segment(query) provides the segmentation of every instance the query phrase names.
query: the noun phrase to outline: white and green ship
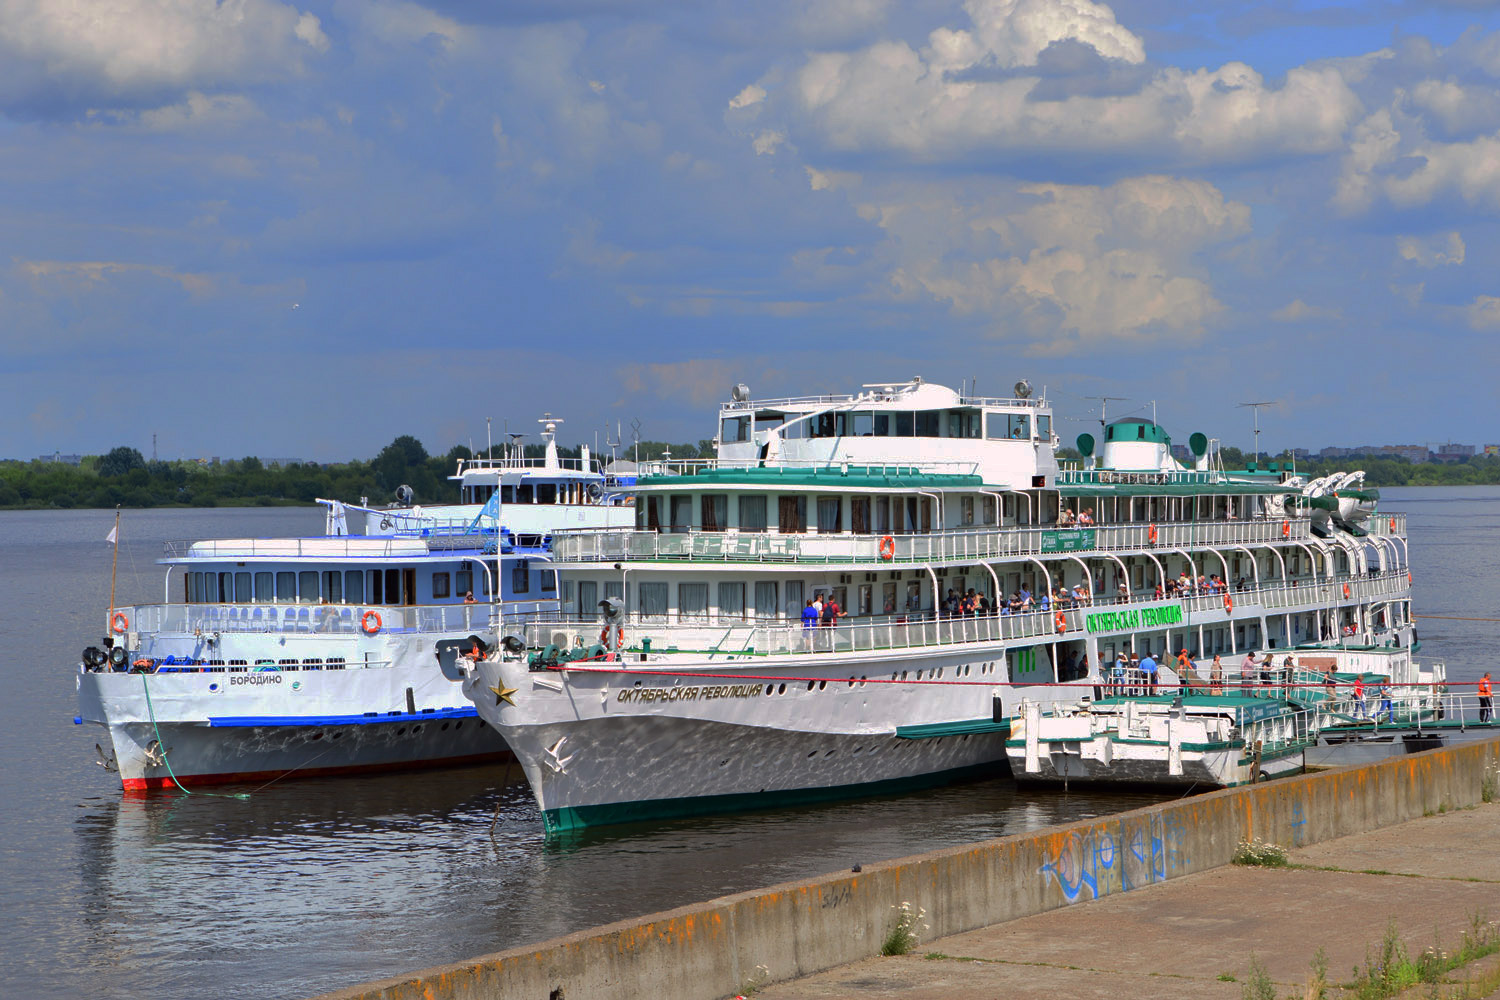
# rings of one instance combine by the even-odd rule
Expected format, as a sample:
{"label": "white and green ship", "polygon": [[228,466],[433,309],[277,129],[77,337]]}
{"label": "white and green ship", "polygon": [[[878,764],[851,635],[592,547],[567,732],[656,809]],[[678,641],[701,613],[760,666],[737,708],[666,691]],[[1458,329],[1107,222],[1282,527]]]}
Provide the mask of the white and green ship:
{"label": "white and green ship", "polygon": [[[519,757],[549,829],[880,792],[1004,767],[1006,736],[1023,700],[1043,705],[1071,703],[1102,681],[1097,668],[1123,650],[1157,655],[1187,649],[1196,660],[1340,639],[1403,648],[1412,643],[1404,515],[1381,512],[1360,529],[1316,537],[1304,509],[1285,502],[1304,485],[1283,467],[1224,470],[1199,433],[1188,465],[1174,460],[1163,427],[1130,418],[1108,425],[1099,454],[1087,435],[1078,442],[1088,458],[1081,468],[1060,466],[1050,407],[1022,381],[1010,398],[979,398],[915,379],[843,395],[755,400],[740,386],[720,412],[715,460],[645,464],[634,488],[634,528],[556,532],[552,550],[563,612],[512,630],[500,653],[475,665],[464,690]],[[803,627],[805,603],[821,593],[844,610],[834,626]],[[972,591],[981,607],[954,611],[949,598]],[[1215,576],[1225,588],[1196,587]]]}

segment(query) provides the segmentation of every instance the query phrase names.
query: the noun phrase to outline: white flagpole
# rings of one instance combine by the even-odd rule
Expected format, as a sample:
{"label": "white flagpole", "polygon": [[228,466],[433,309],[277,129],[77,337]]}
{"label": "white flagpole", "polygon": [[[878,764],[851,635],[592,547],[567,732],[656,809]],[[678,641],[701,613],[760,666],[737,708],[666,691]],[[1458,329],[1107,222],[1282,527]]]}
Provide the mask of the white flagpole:
{"label": "white flagpole", "polygon": [[108,540],[112,542],[114,549],[112,564],[109,610],[106,623],[106,634],[112,634],[113,621],[115,606],[116,582],[116,574],[118,561],[119,539],[120,508],[117,504],[115,526],[111,532]]}

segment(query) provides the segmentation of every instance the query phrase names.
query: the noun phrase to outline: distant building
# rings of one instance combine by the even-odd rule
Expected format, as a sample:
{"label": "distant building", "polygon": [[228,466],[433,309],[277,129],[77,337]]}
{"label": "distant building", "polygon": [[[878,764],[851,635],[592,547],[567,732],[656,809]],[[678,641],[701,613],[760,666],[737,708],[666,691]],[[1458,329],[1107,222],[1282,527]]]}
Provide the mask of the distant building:
{"label": "distant building", "polygon": [[1353,458],[1401,458],[1413,464],[1420,464],[1429,461],[1429,451],[1426,445],[1363,445],[1354,447],[1330,447],[1322,449],[1317,456],[1323,460]]}
{"label": "distant building", "polygon": [[1457,444],[1449,442],[1441,445],[1432,452],[1432,460],[1441,463],[1453,463],[1463,461],[1473,457],[1476,451],[1475,446]]}
{"label": "distant building", "polygon": [[56,452],[51,455],[44,455],[38,456],[37,461],[43,462],[63,464],[73,466],[79,466],[83,456],[75,454],[65,455],[59,452]]}
{"label": "distant building", "polygon": [[262,464],[266,467],[280,467],[284,468],[296,464],[305,464],[301,458],[267,458],[262,460]]}
{"label": "distant building", "polygon": [[1500,456],[1500,444],[1486,444],[1484,447],[1484,455],[1489,456]]}

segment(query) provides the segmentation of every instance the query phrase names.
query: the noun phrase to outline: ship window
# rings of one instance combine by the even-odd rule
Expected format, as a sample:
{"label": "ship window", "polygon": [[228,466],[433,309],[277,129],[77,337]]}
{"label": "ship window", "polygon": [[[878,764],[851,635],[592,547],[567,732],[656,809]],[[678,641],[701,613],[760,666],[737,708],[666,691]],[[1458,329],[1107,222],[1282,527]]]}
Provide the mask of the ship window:
{"label": "ship window", "polygon": [[824,497],[817,500],[817,525],[819,533],[839,533],[842,529],[841,509],[842,505],[841,499],[837,497]]}
{"label": "ship window", "polygon": [[748,441],[750,437],[749,433],[750,419],[747,415],[723,419],[722,423],[721,438],[721,443],[734,443]]}
{"label": "ship window", "polygon": [[296,601],[296,576],[294,572],[284,571],[276,573],[276,601],[283,603],[292,603]]}
{"label": "ship window", "polygon": [[218,597],[215,599],[226,603],[233,601],[233,574],[229,572],[218,573],[219,586]]}
{"label": "ship window", "polygon": [[557,485],[552,483],[543,483],[536,486],[537,502],[543,504],[555,504],[557,501]]}
{"label": "ship window", "polygon": [[894,418],[894,436],[901,437],[909,437],[914,436],[915,414],[910,411],[901,411],[893,414]]}
{"label": "ship window", "polygon": [[1037,415],[1036,420],[1037,437],[1046,439],[1051,437],[1051,419],[1050,415]]}
{"label": "ship window", "polygon": [[1137,426],[1138,434],[1137,436],[1139,440],[1144,440],[1146,436],[1146,428],[1143,424]]}
{"label": "ship window", "polygon": [[591,616],[598,613],[598,583],[593,581],[579,581],[578,586],[578,610],[581,615]]}
{"label": "ship window", "polygon": [[668,584],[664,582],[647,582],[639,583],[638,594],[640,603],[639,612],[643,620],[663,620],[667,614]]}
{"label": "ship window", "polygon": [[385,603],[393,605],[401,604],[401,574],[399,569],[392,568],[384,571],[384,578]]}
{"label": "ship window", "polygon": [[501,488],[501,500],[502,504],[510,504],[515,502],[515,487],[512,485],[506,485]]}
{"label": "ship window", "polygon": [[474,588],[473,583],[473,570],[461,570],[454,573],[455,593],[460,596],[464,596],[472,592]]}
{"label": "ship window", "polygon": [[808,422],[811,428],[810,437],[828,437],[835,436],[835,415],[831,413],[822,413]]}
{"label": "ship window", "polygon": [[700,497],[702,531],[724,531],[728,526],[728,496],[721,494],[705,494]]}
{"label": "ship window", "polygon": [[891,533],[891,499],[887,496],[880,496],[875,499],[874,509],[875,519],[874,529],[876,533],[883,534]]}
{"label": "ship window", "polygon": [[274,600],[273,573],[269,572],[255,572],[254,577],[254,600],[258,602],[269,603]]}
{"label": "ship window", "polygon": [[805,496],[796,496],[780,495],[779,500],[779,531],[784,534],[801,533],[806,532],[807,518],[807,501]]}
{"label": "ship window", "polygon": [[874,416],[874,436],[890,436],[891,432],[891,425],[890,414],[886,413],[876,413]]}
{"label": "ship window", "polygon": [[534,496],[534,489],[532,484],[526,483],[517,487],[517,503],[532,503]]}
{"label": "ship window", "polygon": [[479,584],[478,590],[481,595],[487,598],[491,596],[492,579],[490,574],[481,570],[477,575]]}
{"label": "ship window", "polygon": [[513,594],[524,594],[529,592],[529,571],[527,562],[523,561],[513,565],[511,573],[511,590]]}
{"label": "ship window", "polygon": [[800,619],[804,603],[804,593],[803,580],[788,580],[785,584],[783,593],[786,607],[786,616],[793,621]]}
{"label": "ship window", "polygon": [[743,582],[720,582],[718,586],[718,614],[722,617],[743,617],[744,613],[745,586]]}
{"label": "ship window", "polygon": [[374,604],[382,604],[384,591],[383,583],[384,575],[380,569],[369,571],[369,603]]}
{"label": "ship window", "polygon": [[362,604],[364,600],[364,571],[347,571],[345,575],[345,594],[347,602],[353,604]]}
{"label": "ship window", "polygon": [[432,596],[434,600],[443,599],[450,597],[451,576],[450,572],[433,572],[432,577]]}
{"label": "ship window", "polygon": [[251,584],[251,574],[247,572],[236,572],[235,577],[235,600],[239,603],[249,603],[253,600]]}
{"label": "ship window", "polygon": [[339,571],[324,571],[323,576],[323,598],[327,603],[334,604],[343,603],[342,584],[343,574]]}
{"label": "ship window", "polygon": [[857,534],[870,534],[870,498],[866,496],[850,497],[850,511],[851,531]]}
{"label": "ship window", "polygon": [[678,604],[679,617],[683,620],[706,620],[708,611],[708,583],[679,583]]}
{"label": "ship window", "polygon": [[974,498],[971,496],[963,496],[960,501],[961,513],[961,523],[966,526],[974,524]]}
{"label": "ship window", "polygon": [[1009,428],[1008,437],[1012,439],[1030,439],[1030,417],[1024,414],[1010,414],[1008,422]]}
{"label": "ship window", "polygon": [[847,425],[851,436],[863,437],[872,435],[874,422],[871,412],[856,412],[848,415]]}
{"label": "ship window", "polygon": [[739,500],[739,530],[762,532],[767,529],[767,505],[765,496],[741,496]]}
{"label": "ship window", "polygon": [[778,616],[778,585],[776,581],[757,581],[754,586],[755,608],[756,615],[761,618],[774,618]]}
{"label": "ship window", "polygon": [[691,530],[691,518],[692,496],[685,494],[672,495],[670,499],[671,521],[671,533],[685,533]]}
{"label": "ship window", "polygon": [[941,411],[917,411],[915,415],[915,435],[921,437],[940,437],[941,419]]}
{"label": "ship window", "polygon": [[319,580],[319,575],[317,571],[301,571],[299,575],[299,600],[303,603],[316,603],[320,597]]}
{"label": "ship window", "polygon": [[555,593],[557,589],[557,578],[556,571],[550,570],[544,570],[539,573],[540,587],[543,592],[551,593]]}
{"label": "ship window", "polygon": [[1008,437],[1008,415],[1000,412],[987,412],[985,416],[985,436],[990,439],[1003,439]]}

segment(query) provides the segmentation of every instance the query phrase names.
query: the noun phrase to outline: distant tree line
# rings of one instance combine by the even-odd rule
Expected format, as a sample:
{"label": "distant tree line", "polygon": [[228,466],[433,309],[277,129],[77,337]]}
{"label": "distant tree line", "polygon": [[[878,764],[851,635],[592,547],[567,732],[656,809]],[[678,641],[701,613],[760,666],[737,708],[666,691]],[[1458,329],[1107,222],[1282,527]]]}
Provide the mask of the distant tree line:
{"label": "distant tree line", "polygon": [[[301,463],[268,466],[255,456],[209,464],[192,461],[147,461],[136,448],[120,446],[101,456],[86,456],[78,466],[46,461],[0,461],[0,508],[88,508],[184,506],[260,506],[308,504],[319,497],[355,502],[366,496],[373,505],[391,502],[399,485],[411,485],[418,504],[458,503],[458,484],[446,478],[455,474],[459,460],[477,456],[462,444],[439,456],[429,455],[422,443],[410,434],[396,438],[371,460],[329,464]],[[640,460],[661,458],[669,447],[673,459],[712,456],[712,440],[691,443],[639,442]],[[527,458],[541,458],[545,450],[540,444],[524,446]],[[581,447],[559,448],[561,457],[579,458]],[[630,445],[617,450],[621,459],[633,457]]]}

